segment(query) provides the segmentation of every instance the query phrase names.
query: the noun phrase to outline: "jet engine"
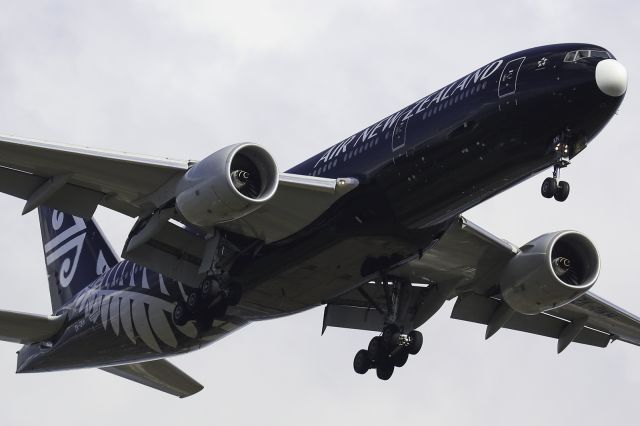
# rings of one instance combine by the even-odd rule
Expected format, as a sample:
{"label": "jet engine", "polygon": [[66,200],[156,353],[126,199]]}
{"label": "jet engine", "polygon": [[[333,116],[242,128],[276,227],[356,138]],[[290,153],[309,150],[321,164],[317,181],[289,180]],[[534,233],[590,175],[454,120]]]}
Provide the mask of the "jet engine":
{"label": "jet engine", "polygon": [[502,275],[500,284],[503,298],[511,308],[520,313],[532,315],[567,304],[588,291],[595,283],[599,275],[600,263],[597,251],[593,243],[583,234],[573,231],[561,231],[543,235],[526,244],[521,250],[507,265]]}
{"label": "jet engine", "polygon": [[273,196],[278,186],[278,170],[273,158],[264,148],[252,143],[242,143],[229,146],[218,151],[192,166],[176,185],[176,208],[186,220],[201,227],[210,227],[222,222],[237,219],[259,208]]}

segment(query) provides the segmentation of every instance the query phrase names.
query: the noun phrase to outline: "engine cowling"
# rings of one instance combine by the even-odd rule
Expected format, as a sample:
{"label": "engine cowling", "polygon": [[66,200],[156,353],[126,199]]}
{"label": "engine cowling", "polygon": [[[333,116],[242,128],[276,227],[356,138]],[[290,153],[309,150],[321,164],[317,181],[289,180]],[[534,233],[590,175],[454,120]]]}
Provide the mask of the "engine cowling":
{"label": "engine cowling", "polygon": [[600,269],[599,256],[593,243],[583,234],[573,231],[561,231],[543,235],[533,240],[521,248],[520,252],[508,263],[502,275],[500,284],[503,298],[512,309],[523,314],[534,315],[569,303],[589,290],[596,282]]}
{"label": "engine cowling", "polygon": [[186,220],[201,227],[210,227],[223,222],[237,219],[259,208],[274,195],[278,185],[278,169],[272,157],[262,146],[250,143],[241,143],[224,148],[207,157],[190,168],[176,185],[176,208]]}

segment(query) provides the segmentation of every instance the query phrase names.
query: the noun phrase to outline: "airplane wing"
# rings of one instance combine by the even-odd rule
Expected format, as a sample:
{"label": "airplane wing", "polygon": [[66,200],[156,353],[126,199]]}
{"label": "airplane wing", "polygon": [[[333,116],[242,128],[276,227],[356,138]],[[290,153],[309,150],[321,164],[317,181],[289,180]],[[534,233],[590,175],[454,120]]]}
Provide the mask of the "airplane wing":
{"label": "airplane wing", "polygon": [[[443,295],[449,299],[458,296],[451,315],[452,318],[488,325],[486,335],[487,339],[500,328],[495,322],[502,304],[498,285],[502,268],[520,250],[512,244],[491,234],[461,216],[458,221],[454,222],[438,242],[419,259],[413,261],[393,271],[394,275],[404,277],[414,283],[431,284],[441,284],[445,288],[457,288],[456,294]],[[550,337],[558,340],[557,350],[561,353],[572,341],[605,348],[610,341],[619,340],[640,346],[640,318],[631,314],[591,292],[588,292],[569,304],[535,315],[526,315],[514,313],[501,327]]]}
{"label": "airplane wing", "polygon": [[[42,198],[49,206],[63,210],[78,216],[91,217],[98,204],[133,217],[138,216],[145,207],[138,202],[170,179],[185,172],[191,163],[185,161],[58,144],[19,139],[0,135],[0,191],[27,200],[32,200],[33,207],[37,207],[37,198]],[[39,188],[42,195],[38,196]]]}
{"label": "airplane wing", "polygon": [[[158,208],[148,196],[170,180],[180,178],[195,162],[43,142],[0,136],[0,191],[27,200],[24,214],[42,204],[85,218],[91,217],[99,204],[132,217],[144,215]],[[290,235],[314,220],[339,198],[357,185],[356,179],[333,179],[280,173],[278,191],[271,200],[255,212],[235,221],[227,222],[224,226],[231,231],[270,242]]]}
{"label": "airplane wing", "polygon": [[104,371],[116,375],[170,394],[182,398],[190,396],[202,390],[203,386],[185,373],[166,360],[161,359],[152,361],[101,368]]}
{"label": "airplane wing", "polygon": [[[91,217],[99,205],[133,217],[140,217],[134,232],[123,251],[123,257],[187,284],[200,282],[206,251],[206,238],[199,231],[174,223],[171,219],[179,215],[163,193],[157,200],[153,195],[165,185],[179,180],[194,162],[28,140],[0,136],[0,191],[26,200],[23,215],[42,204],[84,218]],[[334,179],[281,173],[277,189],[273,197],[257,210],[241,218],[220,224],[219,228],[270,243],[288,237],[315,220],[340,198],[358,185],[358,180],[351,178]]]}

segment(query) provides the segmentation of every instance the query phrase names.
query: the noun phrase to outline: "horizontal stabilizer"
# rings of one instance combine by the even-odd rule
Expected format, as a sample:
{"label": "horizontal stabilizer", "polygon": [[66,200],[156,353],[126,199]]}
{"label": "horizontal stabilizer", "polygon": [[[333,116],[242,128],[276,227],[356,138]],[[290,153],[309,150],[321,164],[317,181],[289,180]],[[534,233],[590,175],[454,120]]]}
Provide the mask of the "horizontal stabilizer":
{"label": "horizontal stabilizer", "polygon": [[0,311],[0,340],[17,343],[26,344],[41,342],[51,338],[57,334],[63,328],[65,321],[65,316],[49,316],[7,311]]}
{"label": "horizontal stabilizer", "polygon": [[161,359],[153,361],[122,365],[118,366],[101,368],[102,370],[110,373],[170,394],[182,398],[190,396],[202,390],[203,386],[168,361]]}

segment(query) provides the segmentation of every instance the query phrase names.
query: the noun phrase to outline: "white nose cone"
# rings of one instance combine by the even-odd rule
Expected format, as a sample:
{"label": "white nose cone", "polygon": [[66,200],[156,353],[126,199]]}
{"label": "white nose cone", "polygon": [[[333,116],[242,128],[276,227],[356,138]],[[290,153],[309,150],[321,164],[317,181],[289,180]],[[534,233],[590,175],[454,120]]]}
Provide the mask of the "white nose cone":
{"label": "white nose cone", "polygon": [[626,68],[619,62],[613,59],[604,59],[597,64],[595,74],[596,83],[600,90],[607,95],[615,97],[623,95],[627,91],[628,77]]}

